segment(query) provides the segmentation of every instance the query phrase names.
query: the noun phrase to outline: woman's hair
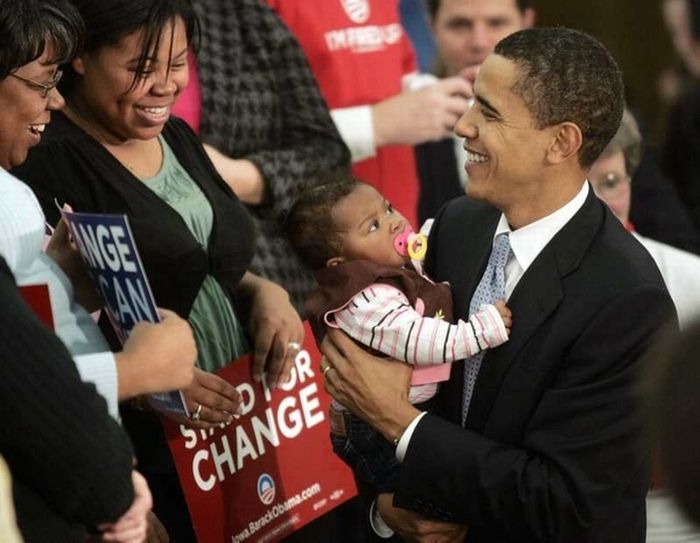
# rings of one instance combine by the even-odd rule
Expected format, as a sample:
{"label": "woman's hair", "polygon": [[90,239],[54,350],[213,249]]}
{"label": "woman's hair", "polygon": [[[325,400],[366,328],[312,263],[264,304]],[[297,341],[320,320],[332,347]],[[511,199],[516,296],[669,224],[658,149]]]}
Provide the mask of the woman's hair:
{"label": "woman's hair", "polygon": [[[94,52],[106,46],[116,45],[122,38],[138,31],[144,31],[144,35],[141,53],[136,66],[132,88],[136,85],[145,72],[150,58],[159,47],[165,27],[179,16],[184,22],[188,43],[196,48],[199,37],[199,22],[190,0],[71,0],[72,4],[77,8],[85,22],[86,33],[82,52]],[[76,75],[69,69],[66,74],[61,89],[69,92]]]}
{"label": "woman's hair", "polygon": [[629,110],[625,109],[620,125],[616,133],[610,142],[601,154],[601,156],[607,156],[619,152],[623,152],[627,174],[631,177],[634,175],[641,161],[642,139],[636,120]]}
{"label": "woman's hair", "polygon": [[303,190],[298,199],[287,215],[284,226],[286,234],[292,246],[304,262],[310,267],[315,270],[323,268],[329,259],[339,254],[341,250],[340,232],[333,218],[333,209],[340,201],[364,183],[349,173],[339,173],[327,174],[312,185]]}
{"label": "woman's hair", "polygon": [[2,36],[2,45],[0,49],[0,81],[17,69],[39,58],[49,44],[54,48],[52,62],[63,63],[73,58],[80,46],[85,30],[83,22],[77,11],[64,0],[0,0],[0,36]]}

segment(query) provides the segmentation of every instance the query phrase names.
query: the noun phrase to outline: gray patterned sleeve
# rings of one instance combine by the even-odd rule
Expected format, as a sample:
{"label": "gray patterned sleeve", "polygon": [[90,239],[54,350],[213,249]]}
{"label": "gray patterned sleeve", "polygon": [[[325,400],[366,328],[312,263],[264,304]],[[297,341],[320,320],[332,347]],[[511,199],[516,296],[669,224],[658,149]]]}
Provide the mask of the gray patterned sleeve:
{"label": "gray patterned sleeve", "polygon": [[297,41],[280,21],[275,38],[275,50],[271,55],[279,97],[282,129],[278,147],[256,151],[247,156],[260,170],[266,182],[267,201],[276,213],[290,207],[303,186],[320,172],[341,168],[349,168],[350,155],[331,118],[328,109],[302,50]]}

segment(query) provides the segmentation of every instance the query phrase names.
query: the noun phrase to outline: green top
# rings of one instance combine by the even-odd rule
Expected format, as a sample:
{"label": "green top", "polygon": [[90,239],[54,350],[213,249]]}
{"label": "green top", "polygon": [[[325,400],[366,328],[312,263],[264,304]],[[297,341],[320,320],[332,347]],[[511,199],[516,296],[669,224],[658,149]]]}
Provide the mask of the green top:
{"label": "green top", "polygon": [[[229,298],[219,283],[211,275],[207,274],[194,301],[188,320],[193,330],[198,349],[198,364],[202,369],[212,372],[224,366],[230,361],[246,353],[250,350],[241,325],[234,312]],[[198,242],[207,250],[213,222],[213,211],[205,195],[197,184],[181,165],[163,137],[159,137],[164,156],[161,170],[153,177],[141,179],[145,184],[170,206],[179,213]]]}

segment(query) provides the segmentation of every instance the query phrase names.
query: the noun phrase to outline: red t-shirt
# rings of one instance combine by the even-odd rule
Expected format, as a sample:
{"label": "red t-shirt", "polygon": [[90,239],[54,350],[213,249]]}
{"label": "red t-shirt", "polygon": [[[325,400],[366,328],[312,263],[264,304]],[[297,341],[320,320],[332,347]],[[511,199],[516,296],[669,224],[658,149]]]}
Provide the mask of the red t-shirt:
{"label": "red t-shirt", "polygon": [[[328,106],[332,109],[374,104],[401,92],[401,77],[416,70],[415,56],[411,45],[400,23],[397,0],[268,0],[297,38],[305,52]],[[354,164],[353,171],[359,177],[375,186],[399,210],[415,225],[417,208],[418,184],[413,149],[409,146],[386,146],[377,150],[377,156]]]}

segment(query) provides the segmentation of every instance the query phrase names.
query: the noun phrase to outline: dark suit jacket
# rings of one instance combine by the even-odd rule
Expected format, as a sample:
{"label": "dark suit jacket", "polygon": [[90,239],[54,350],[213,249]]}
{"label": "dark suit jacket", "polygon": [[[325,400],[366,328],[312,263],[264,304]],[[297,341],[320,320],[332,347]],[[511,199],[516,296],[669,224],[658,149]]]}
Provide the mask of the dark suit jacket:
{"label": "dark suit jacket", "polygon": [[[454,366],[451,380],[441,389],[442,417],[428,414],[419,422],[408,449],[393,504],[434,517],[470,525],[467,542],[644,542],[645,532],[645,496],[648,485],[648,464],[634,399],[634,381],[639,359],[660,327],[676,316],[661,276],[649,255],[591,192],[583,207],[554,237],[525,273],[507,302],[513,313],[513,328],[509,342],[486,353],[477,381],[465,430],[460,425],[463,365]],[[448,203],[438,215],[431,237],[427,268],[433,279],[452,283],[455,316],[466,318],[471,297],[486,265],[500,212],[464,197]]]}

